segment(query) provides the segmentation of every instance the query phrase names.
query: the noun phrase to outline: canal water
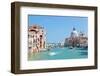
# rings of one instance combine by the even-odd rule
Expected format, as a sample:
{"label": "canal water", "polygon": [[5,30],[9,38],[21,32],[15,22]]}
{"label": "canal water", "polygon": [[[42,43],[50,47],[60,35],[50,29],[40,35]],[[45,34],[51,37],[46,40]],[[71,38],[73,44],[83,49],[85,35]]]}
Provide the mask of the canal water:
{"label": "canal water", "polygon": [[72,48],[74,49],[66,48],[54,48],[52,49],[40,52],[28,54],[28,59],[29,61],[36,60],[50,60],[63,59],[83,59],[81,58],[85,59],[83,58],[88,58],[88,50],[83,48]]}

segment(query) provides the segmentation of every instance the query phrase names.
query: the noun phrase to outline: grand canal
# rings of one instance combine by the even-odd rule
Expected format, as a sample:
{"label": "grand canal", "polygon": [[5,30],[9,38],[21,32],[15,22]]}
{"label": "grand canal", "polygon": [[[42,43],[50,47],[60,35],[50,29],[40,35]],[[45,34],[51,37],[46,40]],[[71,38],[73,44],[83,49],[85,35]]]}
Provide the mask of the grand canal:
{"label": "grand canal", "polygon": [[74,49],[67,48],[63,47],[65,48],[53,48],[49,50],[41,51],[43,52],[32,53],[27,56],[29,56],[28,59],[29,61],[36,60],[50,60],[63,59],[81,59],[88,58],[88,50],[83,48],[72,48]]}

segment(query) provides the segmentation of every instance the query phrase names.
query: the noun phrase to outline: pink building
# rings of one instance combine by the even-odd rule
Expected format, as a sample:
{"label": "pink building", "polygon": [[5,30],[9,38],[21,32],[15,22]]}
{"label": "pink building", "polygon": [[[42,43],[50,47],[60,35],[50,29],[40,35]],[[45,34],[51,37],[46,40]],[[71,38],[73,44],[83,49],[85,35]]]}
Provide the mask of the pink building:
{"label": "pink building", "polygon": [[28,50],[32,52],[37,52],[41,51],[41,50],[46,48],[46,33],[43,27],[42,27],[38,25],[31,25],[33,26],[29,26],[28,31],[28,41],[29,45],[28,43],[29,47],[28,45]]}

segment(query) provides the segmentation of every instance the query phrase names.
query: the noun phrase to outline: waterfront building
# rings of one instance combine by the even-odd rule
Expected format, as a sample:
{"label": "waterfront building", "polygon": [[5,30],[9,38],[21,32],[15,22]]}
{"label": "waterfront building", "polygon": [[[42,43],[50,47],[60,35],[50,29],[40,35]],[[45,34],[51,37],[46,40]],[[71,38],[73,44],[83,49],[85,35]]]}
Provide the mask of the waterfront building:
{"label": "waterfront building", "polygon": [[80,32],[77,32],[77,31],[74,27],[73,30],[71,33],[70,37],[66,38],[65,41],[64,46],[66,47],[70,46],[75,47],[79,46],[80,47],[87,47],[88,45],[88,40],[87,36],[84,36],[86,35],[82,32],[78,33]]}
{"label": "waterfront building", "polygon": [[46,48],[46,32],[43,27],[42,27],[38,25],[31,25],[33,26],[29,26],[28,29],[28,50],[32,52],[38,52],[45,48]]}
{"label": "waterfront building", "polygon": [[72,46],[73,47],[77,46],[79,40],[78,36],[79,38],[79,34],[77,30],[75,29],[77,28],[73,28],[72,33],[71,31],[70,42]]}

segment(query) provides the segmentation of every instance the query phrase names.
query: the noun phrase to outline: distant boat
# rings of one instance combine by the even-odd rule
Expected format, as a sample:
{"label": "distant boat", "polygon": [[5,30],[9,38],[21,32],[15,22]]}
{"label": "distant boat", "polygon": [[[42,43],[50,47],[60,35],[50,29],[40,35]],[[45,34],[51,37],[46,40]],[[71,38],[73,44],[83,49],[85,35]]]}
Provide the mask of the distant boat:
{"label": "distant boat", "polygon": [[50,51],[52,49],[49,48],[46,50]]}
{"label": "distant boat", "polygon": [[73,49],[72,45],[70,48],[69,46],[69,49]]}

